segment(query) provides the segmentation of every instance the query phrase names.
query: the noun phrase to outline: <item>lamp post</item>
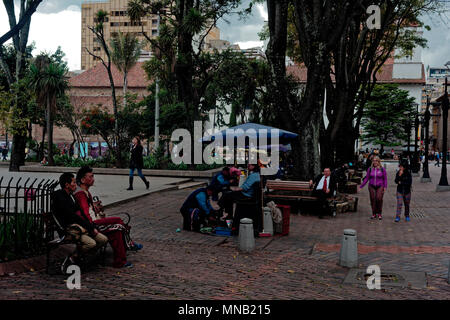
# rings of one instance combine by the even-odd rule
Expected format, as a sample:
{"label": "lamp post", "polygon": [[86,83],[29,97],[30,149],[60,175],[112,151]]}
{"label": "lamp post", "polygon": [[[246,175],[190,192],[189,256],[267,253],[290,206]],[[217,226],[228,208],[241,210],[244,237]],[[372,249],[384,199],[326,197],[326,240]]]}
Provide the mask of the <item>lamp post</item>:
{"label": "lamp post", "polygon": [[419,120],[419,116],[417,110],[418,105],[416,105],[416,109],[414,123],[415,132],[414,141],[414,150],[412,168],[412,175],[415,176],[419,176],[420,164],[418,154],[418,134]]}
{"label": "lamp post", "polygon": [[428,165],[429,145],[429,123],[431,116],[431,114],[429,110],[430,102],[430,98],[427,94],[427,106],[424,115],[425,137],[425,151],[423,169],[423,175],[420,182],[424,183],[431,182],[431,178],[430,178]]}
{"label": "lamp post", "polygon": [[407,137],[407,157],[409,165],[411,166],[411,152],[410,148],[411,124],[410,112],[405,112],[404,115],[406,119],[405,126]]}
{"label": "lamp post", "polygon": [[442,164],[441,175],[439,183],[437,187],[436,191],[450,191],[450,186],[448,185],[446,164],[447,162],[447,149],[448,151],[447,142],[448,118],[449,101],[448,96],[448,80],[446,76],[444,95],[441,104],[443,124],[443,130],[442,151],[443,155],[442,160]]}
{"label": "lamp post", "polygon": [[[155,86],[156,84],[155,93],[155,115],[154,136],[154,149],[155,153],[158,150],[159,146],[160,136],[159,138],[160,133],[159,128],[160,108],[159,103],[159,79],[160,78],[156,77]],[[159,37],[160,27],[160,13],[158,10],[157,17],[157,37]]]}

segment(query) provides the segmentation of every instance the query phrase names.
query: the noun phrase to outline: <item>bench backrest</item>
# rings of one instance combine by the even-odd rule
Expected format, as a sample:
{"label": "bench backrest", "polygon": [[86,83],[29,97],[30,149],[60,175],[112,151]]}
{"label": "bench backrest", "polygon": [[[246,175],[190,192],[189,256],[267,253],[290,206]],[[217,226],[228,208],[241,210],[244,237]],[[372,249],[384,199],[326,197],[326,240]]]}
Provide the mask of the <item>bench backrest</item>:
{"label": "bench backrest", "polygon": [[296,190],[300,191],[311,190],[310,185],[308,181],[293,181],[273,180],[268,180],[266,184],[267,189],[276,190]]}

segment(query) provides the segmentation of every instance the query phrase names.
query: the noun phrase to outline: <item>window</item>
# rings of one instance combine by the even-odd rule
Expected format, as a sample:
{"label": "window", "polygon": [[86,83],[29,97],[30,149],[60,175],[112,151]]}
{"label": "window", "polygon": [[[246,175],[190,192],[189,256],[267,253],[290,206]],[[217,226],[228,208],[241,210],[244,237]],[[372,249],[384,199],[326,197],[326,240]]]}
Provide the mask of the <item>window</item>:
{"label": "window", "polygon": [[156,30],[152,30],[152,36],[157,36],[158,31]]}

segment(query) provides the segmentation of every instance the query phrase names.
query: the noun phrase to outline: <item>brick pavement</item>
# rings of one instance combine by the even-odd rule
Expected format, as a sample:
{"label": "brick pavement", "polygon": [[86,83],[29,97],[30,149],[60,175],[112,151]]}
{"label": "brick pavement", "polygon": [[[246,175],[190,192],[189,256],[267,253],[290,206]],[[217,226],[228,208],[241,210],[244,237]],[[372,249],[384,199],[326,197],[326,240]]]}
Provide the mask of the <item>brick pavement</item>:
{"label": "brick pavement", "polygon": [[[65,277],[61,275],[49,276],[40,271],[0,278],[0,298],[7,299],[272,299],[450,299],[450,287],[446,281],[448,267],[450,238],[448,224],[450,216],[450,193],[437,193],[433,190],[438,179],[438,168],[431,168],[433,184],[421,184],[414,178],[412,209],[418,215],[409,222],[394,223],[395,207],[394,187],[391,183],[385,197],[384,221],[369,221],[369,209],[366,189],[359,193],[360,198],[358,212],[341,214],[334,218],[320,220],[313,216],[292,215],[289,237],[257,238],[257,249],[251,254],[240,253],[237,248],[236,238],[215,237],[189,232],[174,232],[181,224],[181,217],[178,210],[189,190],[172,191],[148,196],[108,210],[108,215],[127,210],[132,216],[133,238],[144,244],[144,249],[137,253],[129,253],[129,259],[134,265],[133,269],[119,270],[108,267],[96,267],[82,275],[82,290],[67,290],[64,282]],[[372,290],[354,285],[342,284],[348,270],[337,265],[340,242],[344,228],[356,229],[361,251],[359,255],[361,268],[377,263],[382,270],[423,271],[427,272],[427,289],[405,288]],[[388,166],[389,179],[392,183],[394,166]]]}

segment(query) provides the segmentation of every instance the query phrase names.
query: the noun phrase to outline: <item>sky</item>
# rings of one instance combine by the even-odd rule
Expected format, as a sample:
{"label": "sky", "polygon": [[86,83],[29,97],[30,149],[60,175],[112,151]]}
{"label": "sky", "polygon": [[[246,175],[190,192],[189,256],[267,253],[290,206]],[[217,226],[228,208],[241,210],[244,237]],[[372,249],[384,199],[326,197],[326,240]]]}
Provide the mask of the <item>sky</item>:
{"label": "sky", "polygon": [[[37,54],[42,51],[54,52],[59,45],[66,54],[66,58],[70,70],[80,70],[81,58],[81,6],[82,0],[44,0],[32,18],[29,41],[35,41],[36,49],[32,54]],[[267,11],[265,5],[260,4],[253,8],[252,15],[244,20],[239,19],[237,15],[227,16],[228,23],[222,20],[218,25],[221,31],[221,38],[240,45],[242,49],[263,45],[258,35],[267,19]],[[431,25],[432,31],[424,31],[424,35],[428,40],[428,48],[423,50],[422,57],[425,66],[442,67],[450,58],[450,22],[445,23],[438,17],[428,17],[424,18],[426,24]],[[6,11],[0,2],[0,34],[7,32],[9,28]],[[250,0],[244,0],[242,8],[246,7]]]}

